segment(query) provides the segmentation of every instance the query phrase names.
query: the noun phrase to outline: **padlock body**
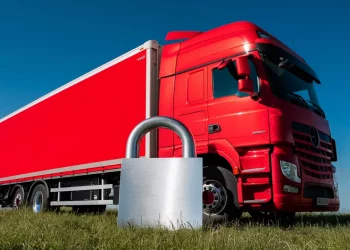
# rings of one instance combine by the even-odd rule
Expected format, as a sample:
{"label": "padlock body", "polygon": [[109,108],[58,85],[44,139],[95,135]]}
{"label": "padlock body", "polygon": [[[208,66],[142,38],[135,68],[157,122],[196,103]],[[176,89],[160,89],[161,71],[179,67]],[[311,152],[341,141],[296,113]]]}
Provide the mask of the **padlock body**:
{"label": "padlock body", "polygon": [[118,222],[118,226],[122,227],[129,224],[149,227],[160,226],[172,229],[177,229],[183,227],[192,227],[197,228],[202,226],[202,181],[203,175],[202,158],[130,158],[128,159],[123,159],[122,164],[119,201]]}

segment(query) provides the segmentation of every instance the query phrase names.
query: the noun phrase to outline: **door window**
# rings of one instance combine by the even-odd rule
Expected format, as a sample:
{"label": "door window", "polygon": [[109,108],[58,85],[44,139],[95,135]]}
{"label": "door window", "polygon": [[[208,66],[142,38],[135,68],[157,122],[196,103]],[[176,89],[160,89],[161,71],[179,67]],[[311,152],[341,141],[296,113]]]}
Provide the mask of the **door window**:
{"label": "door window", "polygon": [[[233,67],[226,67],[221,70],[214,68],[212,74],[213,94],[214,98],[219,98],[229,96],[246,97],[250,94],[243,92],[238,91],[238,80],[239,78],[236,73],[236,61],[233,61]],[[254,91],[258,93],[258,81],[257,72],[253,60],[249,59],[251,73],[250,77],[253,81],[254,87]]]}

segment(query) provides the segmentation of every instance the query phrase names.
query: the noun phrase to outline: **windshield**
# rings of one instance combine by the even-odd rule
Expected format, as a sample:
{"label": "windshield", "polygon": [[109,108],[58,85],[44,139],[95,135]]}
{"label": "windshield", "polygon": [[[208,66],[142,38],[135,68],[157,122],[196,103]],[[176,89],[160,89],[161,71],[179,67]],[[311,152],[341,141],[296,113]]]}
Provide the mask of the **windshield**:
{"label": "windshield", "polygon": [[267,57],[263,56],[263,60],[269,77],[271,86],[275,94],[279,97],[292,102],[300,106],[310,109],[321,116],[325,117],[325,113],[320,107],[317,95],[315,88],[315,83],[311,82],[307,82],[293,73],[286,69],[281,68],[280,66],[273,62]]}
{"label": "windshield", "polygon": [[287,70],[281,68],[276,64],[271,61],[266,57],[264,59],[265,64],[271,83],[271,85],[276,95],[282,98],[290,99],[290,97],[293,98],[291,95],[295,94],[300,96],[304,99],[314,104],[319,105],[314,83],[308,83],[303,80]]}

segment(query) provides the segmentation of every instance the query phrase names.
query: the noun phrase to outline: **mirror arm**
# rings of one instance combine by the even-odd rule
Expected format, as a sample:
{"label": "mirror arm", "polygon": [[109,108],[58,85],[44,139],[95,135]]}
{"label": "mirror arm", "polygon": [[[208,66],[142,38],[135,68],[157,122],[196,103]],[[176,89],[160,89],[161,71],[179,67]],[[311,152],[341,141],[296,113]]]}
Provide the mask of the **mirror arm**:
{"label": "mirror arm", "polygon": [[258,101],[260,98],[260,93],[258,92],[252,92],[250,95],[251,99],[255,101]]}

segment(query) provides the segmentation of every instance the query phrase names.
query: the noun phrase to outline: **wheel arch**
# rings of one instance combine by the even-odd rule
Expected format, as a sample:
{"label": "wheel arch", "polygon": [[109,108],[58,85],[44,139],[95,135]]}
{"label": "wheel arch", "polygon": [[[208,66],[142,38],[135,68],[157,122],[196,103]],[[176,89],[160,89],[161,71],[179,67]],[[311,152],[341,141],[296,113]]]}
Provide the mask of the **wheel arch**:
{"label": "wheel arch", "polygon": [[25,197],[25,201],[27,199],[26,197],[26,193],[23,186],[21,184],[17,184],[12,187],[9,195],[9,199],[12,199],[14,195],[17,190],[17,189],[21,189]]}
{"label": "wheel arch", "polygon": [[38,180],[36,181],[30,186],[28,194],[26,198],[27,203],[30,202],[30,198],[35,187],[40,184],[44,184],[44,186],[45,186],[48,193],[49,194],[50,194],[49,192],[49,188],[47,182],[43,180]]}
{"label": "wheel arch", "polygon": [[221,152],[217,152],[213,153],[214,152],[207,152],[209,153],[200,154],[199,153],[197,157],[203,158],[203,165],[206,166],[211,165],[215,165],[220,166],[228,170],[234,174],[235,176],[238,169],[238,167],[232,159],[225,154]]}

